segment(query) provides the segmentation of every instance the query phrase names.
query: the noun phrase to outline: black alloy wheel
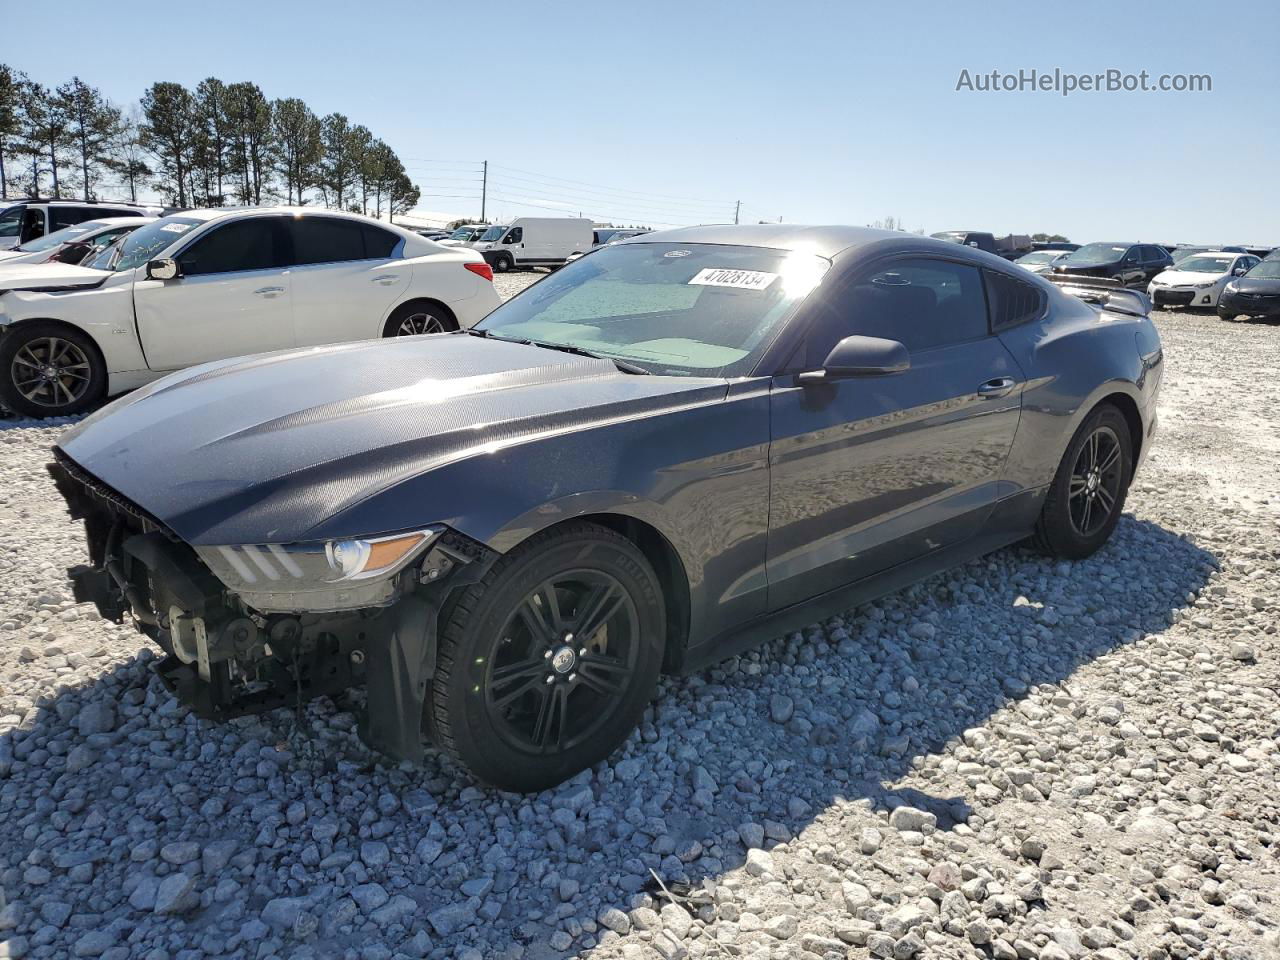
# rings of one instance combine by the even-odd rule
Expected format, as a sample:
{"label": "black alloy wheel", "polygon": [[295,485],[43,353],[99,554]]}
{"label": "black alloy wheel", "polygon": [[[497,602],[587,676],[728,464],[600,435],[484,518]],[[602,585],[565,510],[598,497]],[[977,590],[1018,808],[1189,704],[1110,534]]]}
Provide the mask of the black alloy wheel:
{"label": "black alloy wheel", "polygon": [[630,736],[655,691],[666,642],[665,602],[660,581],[640,547],[616,531],[587,521],[571,521],[537,534],[499,559],[478,582],[453,593],[441,613],[436,664],[423,714],[424,735],[483,781],[503,789],[524,792],[546,789],[606,758]]}
{"label": "black alloy wheel", "polygon": [[1119,438],[1111,426],[1103,424],[1090,433],[1077,458],[1070,477],[1069,490],[1069,512],[1073,528],[1082,537],[1091,537],[1106,525],[1118,501],[1124,480],[1122,473],[1123,452]]}
{"label": "black alloy wheel", "polygon": [[1069,559],[1083,559],[1098,550],[1110,537],[1120,519],[1133,471],[1134,457],[1134,440],[1127,420],[1117,407],[1108,402],[1101,404],[1086,417],[1068,444],[1053,480],[1048,488],[1032,539],[1032,544],[1044,554]]}
{"label": "black alloy wheel", "polygon": [[569,750],[596,734],[618,707],[637,660],[639,624],[635,603],[613,576],[597,570],[568,570],[544,581],[522,601],[494,640],[484,685],[485,707],[496,730],[510,746],[533,754]]}

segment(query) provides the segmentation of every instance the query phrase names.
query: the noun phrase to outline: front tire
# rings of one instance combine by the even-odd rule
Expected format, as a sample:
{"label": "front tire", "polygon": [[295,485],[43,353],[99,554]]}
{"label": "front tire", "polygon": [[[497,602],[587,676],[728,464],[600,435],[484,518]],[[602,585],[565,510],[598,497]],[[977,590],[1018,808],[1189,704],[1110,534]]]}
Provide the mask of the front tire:
{"label": "front tire", "polygon": [[1076,560],[1090,556],[1108,540],[1119,520],[1133,473],[1133,451],[1128,422],[1116,407],[1108,403],[1097,407],[1079,428],[1069,444],[1049,489],[1033,538],[1036,548],[1048,555]]}
{"label": "front tire", "polygon": [[435,743],[486,782],[501,789],[529,792],[545,789],[606,758],[626,740],[654,693],[665,647],[665,608],[658,578],[637,545],[609,529],[577,521],[536,536],[497,562],[482,580],[451,601],[442,616],[436,670],[425,709],[424,724]]}
{"label": "front tire", "polygon": [[500,254],[493,258],[492,267],[496,273],[505,273],[511,271],[514,266],[514,262],[510,255],[506,254]]}
{"label": "front tire", "polygon": [[69,416],[81,413],[98,403],[106,393],[107,375],[105,364],[92,339],[77,329],[59,324],[41,321],[19,325],[0,339],[0,401],[13,412],[32,418]]}

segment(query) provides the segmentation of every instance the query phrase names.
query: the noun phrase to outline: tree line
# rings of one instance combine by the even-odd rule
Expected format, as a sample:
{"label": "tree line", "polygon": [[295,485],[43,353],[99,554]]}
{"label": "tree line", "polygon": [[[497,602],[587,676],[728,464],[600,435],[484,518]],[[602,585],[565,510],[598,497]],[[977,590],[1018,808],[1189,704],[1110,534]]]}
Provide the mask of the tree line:
{"label": "tree line", "polygon": [[78,77],[51,89],[0,63],[0,196],[19,195],[96,199],[109,184],[133,201],[150,186],[178,207],[271,203],[313,204],[374,215],[405,213],[416,205],[420,194],[394,150],[364,127],[337,113],[320,117],[298,98],[269,100],[255,83],[205,79],[192,90],[177,82],[157,82],[147,89],[137,105],[124,110]]}

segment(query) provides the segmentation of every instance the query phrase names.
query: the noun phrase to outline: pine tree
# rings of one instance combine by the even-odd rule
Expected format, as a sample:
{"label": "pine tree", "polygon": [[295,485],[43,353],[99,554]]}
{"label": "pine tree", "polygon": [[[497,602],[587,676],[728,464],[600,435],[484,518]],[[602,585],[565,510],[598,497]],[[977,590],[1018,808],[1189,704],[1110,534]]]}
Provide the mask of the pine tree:
{"label": "pine tree", "polygon": [[275,100],[272,105],[272,117],[278,169],[283,178],[287,202],[303,205],[306,191],[319,183],[320,175],[319,165],[323,151],[320,121],[301,99],[294,98]]}
{"label": "pine tree", "polygon": [[68,135],[80,157],[81,182],[83,199],[89,200],[100,179],[111,136],[120,122],[120,111],[107,102],[98,90],[87,85],[76,76],[71,81],[57,88],[56,99],[57,109],[68,118]]}
{"label": "pine tree", "polygon": [[141,129],[140,143],[155,157],[159,167],[155,185],[181,207],[186,207],[191,193],[187,181],[190,174],[195,130],[194,115],[194,97],[182,84],[171,82],[160,82],[152,85],[143,96],[141,104],[145,122]]}

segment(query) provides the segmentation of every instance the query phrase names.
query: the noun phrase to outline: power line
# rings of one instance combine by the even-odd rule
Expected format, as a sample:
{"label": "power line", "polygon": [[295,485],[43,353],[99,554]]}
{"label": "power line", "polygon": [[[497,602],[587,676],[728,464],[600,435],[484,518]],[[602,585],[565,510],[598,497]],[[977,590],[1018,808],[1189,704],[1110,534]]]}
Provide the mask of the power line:
{"label": "power line", "polygon": [[715,204],[723,207],[730,205],[733,201],[710,200],[706,199],[682,197],[610,187],[579,180],[557,177],[503,165],[492,165],[498,169],[502,169],[546,180],[551,180],[574,185],[597,188],[611,192],[629,193],[639,196],[659,198],[668,200],[695,203]]}
{"label": "power line", "polygon": [[719,211],[720,216],[715,218],[713,210],[675,210],[660,203],[645,201],[630,201],[623,199],[603,197],[594,197],[570,193],[551,192],[516,184],[508,184],[506,178],[496,178],[495,182],[510,186],[514,192],[520,192],[542,199],[562,202],[575,206],[610,206],[616,209],[624,209],[634,211],[643,211],[649,216],[668,215],[673,213],[681,217],[706,220],[711,219],[724,220],[724,211]]}

